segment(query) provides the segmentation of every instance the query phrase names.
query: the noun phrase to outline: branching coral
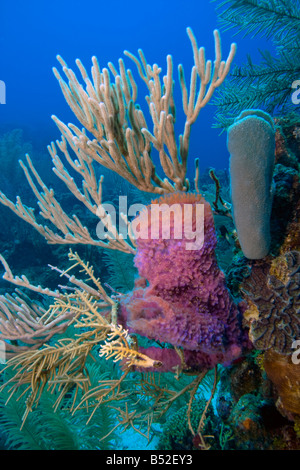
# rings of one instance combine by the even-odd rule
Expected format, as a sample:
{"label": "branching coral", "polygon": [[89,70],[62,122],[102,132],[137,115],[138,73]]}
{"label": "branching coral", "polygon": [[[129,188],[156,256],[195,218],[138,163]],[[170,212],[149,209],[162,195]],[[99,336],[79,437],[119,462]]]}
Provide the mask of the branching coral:
{"label": "branching coral", "polygon": [[[159,361],[144,354],[135,337],[114,323],[117,319],[118,301],[109,298],[103,299],[105,290],[99,299],[98,291],[96,297],[92,295],[93,287],[69,274],[70,270],[60,272],[72,280],[73,284],[79,285],[70,294],[58,297],[47,313],[47,319],[52,322],[64,317],[66,310],[72,316],[72,328],[78,331],[75,338],[61,335],[52,345],[45,344],[42,348],[25,351],[11,358],[3,372],[9,369],[9,374],[0,390],[8,396],[7,404],[12,397],[25,398],[26,405],[22,419],[23,428],[30,412],[39,405],[45,391],[51,391],[54,410],[63,409],[67,394],[73,398],[68,399],[68,410],[73,413],[86,407],[88,424],[102,406],[109,405],[117,414],[117,424],[109,430],[101,439],[107,439],[118,427],[125,431],[129,426],[149,439],[152,424],[168,412],[169,408],[182,397],[188,397],[187,416],[189,424],[196,419],[191,415],[193,402],[200,384],[208,370],[204,368],[188,381],[184,380],[176,389],[168,387],[166,382],[153,373],[144,373],[138,381],[128,374],[133,370],[159,370],[164,368]],[[99,348],[99,356],[120,362],[122,370],[117,378],[102,377],[96,385],[91,383],[87,363],[88,356],[95,353],[95,347]],[[211,398],[204,408],[196,429],[190,428],[198,446],[207,447],[206,436],[202,434],[207,410],[215,390],[217,375],[215,370],[215,379],[211,392]],[[69,257],[73,263],[70,269],[77,267],[99,286],[99,280],[94,277],[92,267],[84,263],[77,254],[71,251]],[[172,372],[180,374],[181,370],[176,369]],[[168,361],[168,354],[161,356]],[[86,291],[82,286],[88,286]],[[66,289],[67,285],[60,288]]]}
{"label": "branching coral", "polygon": [[20,353],[29,349],[36,349],[51,339],[54,335],[63,333],[71,322],[73,315],[68,309],[58,317],[51,318],[51,313],[49,312],[37,302],[31,300],[22,292],[18,290],[12,295],[7,294],[4,296],[0,296],[0,339],[5,342],[5,354],[7,358]]}
{"label": "branching coral", "polygon": [[[160,80],[161,69],[156,64],[151,67],[146,61],[143,53],[139,50],[139,59],[129,53],[125,53],[136,63],[140,75],[149,90],[149,94],[146,98],[152,120],[154,130],[150,131],[143,113],[136,101],[137,97],[137,87],[130,69],[126,70],[123,60],[119,60],[119,72],[110,62],[101,72],[97,59],[93,57],[92,81],[89,77],[81,62],[76,61],[86,88],[81,85],[74,72],[59,58],[68,81],[67,85],[55,68],[54,73],[58,79],[65,97],[72,110],[85,129],[81,130],[76,126],[71,124],[67,126],[54,116],[55,121],[62,133],[62,140],[51,144],[48,148],[54,166],[53,170],[57,177],[61,179],[68,189],[91,213],[100,218],[106,229],[106,240],[94,239],[76,215],[70,216],[63,210],[56,197],[53,189],[47,187],[38,173],[28,155],[26,157],[27,163],[20,163],[29,184],[38,201],[41,216],[46,220],[47,225],[40,225],[34,213],[34,209],[26,206],[18,195],[15,205],[5,194],[0,191],[0,202],[11,209],[17,215],[31,225],[51,244],[86,244],[115,249],[129,253],[135,253],[134,241],[130,238],[125,240],[105,212],[102,203],[102,192],[103,176],[97,179],[95,165],[102,165],[119,174],[140,190],[156,193],[165,193],[189,189],[189,182],[186,176],[190,134],[192,124],[196,121],[200,111],[210,100],[214,92],[224,81],[228,73],[236,51],[236,45],[232,44],[230,52],[226,61],[222,60],[221,42],[219,32],[214,31],[216,57],[214,62],[205,59],[205,51],[203,47],[199,49],[193,32],[188,27],[188,33],[192,46],[195,64],[191,71],[190,88],[189,93],[185,80],[183,67],[179,65],[179,74],[183,104],[186,120],[183,134],[179,138],[179,146],[176,142],[174,127],[175,119],[175,105],[173,95],[173,65],[171,55],[167,59],[167,74]],[[158,150],[161,168],[166,178],[161,179],[151,158],[154,149]],[[65,162],[82,182],[82,189],[66,167]],[[74,152],[75,158],[70,154],[69,147]],[[57,148],[64,157],[59,157]],[[124,214],[124,223],[128,222]],[[113,83],[109,70],[114,79]]]}
{"label": "branching coral", "polygon": [[[189,411],[199,385],[207,370],[220,362],[229,362],[240,355],[244,340],[240,325],[238,307],[232,302],[224,284],[224,276],[218,268],[213,253],[216,242],[212,215],[208,203],[196,195],[200,208],[203,207],[206,228],[204,250],[199,245],[196,252],[170,244],[170,260],[177,259],[177,263],[188,263],[181,277],[174,277],[175,283],[169,282],[170,273],[159,272],[153,280],[141,256],[137,256],[137,265],[143,264],[140,274],[149,280],[156,306],[165,316],[158,339],[171,342],[171,348],[155,348],[161,357],[149,356],[148,348],[140,349],[132,333],[140,333],[147,337],[154,338],[152,322],[140,329],[139,315],[144,314],[140,306],[137,318],[125,318],[125,297],[115,292],[109,296],[89,264],[84,263],[76,253],[70,252],[69,256],[72,266],[64,271],[51,267],[69,282],[55,291],[33,285],[26,277],[14,277],[4,257],[5,279],[56,300],[42,316],[50,330],[67,317],[78,332],[75,338],[60,337],[52,344],[35,343],[36,350],[25,351],[9,360],[8,367],[14,367],[15,374],[3,387],[9,387],[10,397],[17,391],[27,399],[23,423],[31,410],[39,403],[43,391],[47,388],[56,396],[55,408],[59,408],[66,393],[72,391],[74,399],[69,409],[73,411],[85,406],[89,408],[92,417],[100,405],[126,399],[126,405],[118,406],[119,418],[118,426],[133,426],[137,431],[145,421],[148,432],[152,421],[163,415],[178,397],[190,392]],[[120,59],[118,71],[111,63],[101,71],[97,60],[93,58],[92,79],[88,75],[81,62],[76,62],[85,85],[81,85],[74,72],[59,58],[68,83],[54,70],[67,102],[84,129],[71,124],[67,126],[54,116],[55,121],[62,133],[62,140],[48,147],[56,176],[61,179],[68,189],[104,226],[105,238],[96,240],[76,215],[69,216],[60,205],[52,189],[45,185],[28,155],[26,163],[21,162],[27,181],[38,201],[40,213],[47,223],[41,226],[32,208],[27,207],[18,196],[15,204],[0,192],[0,202],[34,227],[50,244],[88,244],[134,254],[137,244],[132,234],[126,214],[119,215],[128,229],[128,239],[120,233],[102,203],[103,177],[98,178],[94,166],[102,165],[118,174],[141,190],[158,194],[179,192],[185,195],[187,206],[192,207],[195,196],[187,194],[190,185],[186,175],[191,126],[228,74],[236,49],[233,43],[226,62],[222,60],[220,34],[214,31],[216,57],[214,62],[205,59],[204,47],[199,49],[192,31],[188,28],[194,59],[188,91],[183,68],[179,65],[179,78],[186,122],[177,143],[174,130],[175,108],[173,93],[173,63],[170,55],[167,59],[167,74],[161,79],[161,68],[147,64],[144,54],[139,50],[139,59],[126,51],[126,55],[136,64],[140,76],[147,86],[149,94],[146,98],[153,126],[152,130],[147,124],[145,117],[137,102],[137,87],[131,71],[125,69],[124,61]],[[134,385],[131,380],[127,388],[128,373],[134,370],[151,370],[159,367],[163,370],[171,370],[178,374],[186,367],[197,376],[177,392],[159,386],[154,375]],[[97,344],[100,349],[100,355],[121,362],[122,372],[118,378],[104,380],[91,389],[85,360]],[[161,239],[157,241],[156,256],[163,256],[167,263],[168,254]],[[204,448],[205,444],[201,435],[206,409],[195,433]],[[160,170],[156,171],[152,156],[154,149],[159,153]],[[146,405],[141,412],[136,406],[142,396],[146,397]],[[190,227],[190,232],[185,241],[193,244],[194,227]],[[79,269],[86,279],[73,275],[75,267]],[[131,409],[127,402],[130,397],[138,398]],[[201,228],[196,240],[200,243],[204,236]],[[199,174],[196,162],[195,188]],[[10,318],[15,328],[19,326],[15,318]],[[65,164],[74,172],[75,178],[68,171]],[[200,281],[196,275],[201,264]],[[170,367],[170,355],[174,364],[175,368]],[[77,184],[79,175],[82,187]],[[58,156],[58,148],[64,157]],[[183,249],[188,255],[185,260]],[[180,347],[186,350],[185,356]],[[80,394],[79,405],[76,401]]]}
{"label": "branching coral", "polygon": [[[53,334],[58,331],[52,326],[65,319],[66,311],[72,319],[73,327],[82,330],[75,339],[62,338],[57,340],[54,345],[46,345],[41,349],[29,350],[16,355],[9,360],[8,366],[17,369],[15,374],[4,386],[11,386],[10,390],[12,394],[22,386],[26,386],[22,394],[27,394],[27,405],[25,414],[23,418],[23,424],[33,405],[37,405],[45,387],[49,387],[57,393],[56,408],[60,405],[61,401],[69,389],[76,387],[75,400],[79,391],[88,392],[89,379],[86,373],[85,361],[94,346],[103,343],[99,354],[109,357],[113,357],[117,360],[123,359],[126,366],[126,371],[121,380],[125,378],[132,365],[140,367],[152,367],[160,365],[137,350],[134,342],[130,340],[127,332],[110,322],[116,320],[115,311],[118,304],[108,297],[99,300],[98,293],[95,299],[91,294],[92,289],[82,290],[85,283],[76,281],[82,285],[71,294],[59,297],[55,304],[49,309],[46,320],[52,319],[48,327]],[[86,274],[90,274],[95,283],[100,287],[99,280],[94,278],[91,267],[84,264],[77,254],[70,252],[70,260],[76,260],[72,267],[79,264]],[[101,399],[111,393],[112,389],[104,387]],[[37,349],[39,344],[36,340],[34,344]],[[113,388],[117,387],[116,383]]]}
{"label": "branching coral", "polygon": [[[192,30],[188,27],[187,31],[192,45],[195,64],[191,71],[190,88],[189,93],[186,85],[183,67],[179,65],[179,76],[182,93],[183,107],[186,118],[184,130],[177,147],[174,128],[175,118],[175,105],[173,95],[173,65],[171,56],[167,56],[167,73],[161,82],[160,76],[162,69],[155,64],[151,66],[147,63],[143,52],[139,49],[139,58],[125,50],[125,54],[136,64],[140,76],[147,86],[149,94],[146,98],[153,124],[153,132],[148,128],[144,114],[136,103],[137,95],[137,86],[130,70],[126,70],[123,60],[119,59],[119,72],[110,62],[101,72],[97,59],[93,57],[92,82],[81,62],[77,59],[77,65],[86,86],[85,90],[74,73],[59,56],[59,61],[68,80],[68,85],[55,68],[54,71],[67,101],[79,121],[92,136],[93,140],[84,132],[74,125],[67,126],[55,117],[55,121],[64,136],[63,143],[68,142],[84,161],[95,161],[120,174],[124,178],[141,190],[156,193],[172,192],[176,190],[187,190],[190,184],[186,179],[187,161],[191,126],[196,120],[200,111],[210,100],[215,89],[219,87],[227,76],[237,47],[233,43],[227,61],[222,61],[220,37],[218,31],[214,30],[216,58],[212,68],[212,62],[205,59],[204,48],[199,49]],[[161,166],[166,177],[163,181],[157,172],[151,158],[152,146],[158,151]],[[111,82],[109,69],[115,82]],[[57,167],[58,177],[62,171]],[[55,163],[59,162],[55,156]]]}

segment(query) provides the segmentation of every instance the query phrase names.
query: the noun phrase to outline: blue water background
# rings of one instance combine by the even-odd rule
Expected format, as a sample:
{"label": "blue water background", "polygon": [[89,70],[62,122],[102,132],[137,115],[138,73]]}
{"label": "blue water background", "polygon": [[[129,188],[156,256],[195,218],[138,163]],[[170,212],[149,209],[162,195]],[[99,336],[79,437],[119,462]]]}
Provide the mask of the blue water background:
{"label": "blue water background", "polygon": [[[177,69],[179,63],[183,63],[187,81],[193,64],[191,45],[185,30],[188,25],[193,29],[199,45],[206,46],[206,57],[214,59],[213,29],[220,26],[216,12],[216,5],[208,0],[158,0],[146,1],[59,0],[46,1],[38,0],[0,0],[0,79],[6,83],[6,104],[0,107],[0,133],[16,128],[24,129],[26,139],[31,141],[35,147],[46,148],[47,144],[61,136],[51,118],[53,113],[65,122],[77,122],[65,101],[52,71],[52,66],[59,66],[55,55],[60,54],[75,71],[75,58],[80,58],[89,71],[92,56],[96,55],[102,68],[110,61],[116,65],[125,48],[136,55],[138,48],[142,48],[149,64],[158,63],[166,73],[166,55],[172,54],[174,64],[175,94],[177,114],[176,133],[183,133],[184,119]],[[201,170],[207,167],[228,168],[228,153],[226,149],[226,134],[220,135],[220,130],[211,128],[216,107],[208,106],[201,111],[197,122],[192,129],[190,149],[190,172],[194,165],[194,158],[199,157]],[[243,64],[250,53],[254,63],[260,60],[258,49],[274,51],[271,42],[260,38],[243,38],[241,34],[233,38],[233,31],[222,32],[223,56],[227,57],[232,40],[238,42],[238,52],[235,59],[235,64]],[[126,65],[132,69],[140,86],[138,100],[143,109],[148,109],[144,97],[146,90],[137,75],[135,66],[125,57]]]}

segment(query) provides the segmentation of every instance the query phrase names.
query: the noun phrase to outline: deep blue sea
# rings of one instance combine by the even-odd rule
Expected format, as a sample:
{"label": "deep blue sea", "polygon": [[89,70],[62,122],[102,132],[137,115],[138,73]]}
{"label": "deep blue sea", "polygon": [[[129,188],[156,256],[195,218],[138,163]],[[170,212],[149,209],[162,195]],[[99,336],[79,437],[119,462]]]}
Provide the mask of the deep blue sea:
{"label": "deep blue sea", "polygon": [[[60,54],[71,68],[76,68],[75,59],[80,58],[88,71],[91,66],[91,56],[96,55],[102,68],[110,61],[117,65],[118,60],[125,49],[137,55],[138,48],[142,48],[149,64],[157,63],[166,72],[166,55],[171,54],[173,58],[178,133],[182,133],[184,121],[177,70],[178,64],[182,63],[188,78],[193,59],[191,46],[186,31],[188,25],[194,32],[199,45],[205,46],[207,58],[214,59],[214,47],[213,30],[220,26],[216,13],[216,4],[208,0],[154,0],[146,2],[136,0],[107,2],[100,0],[60,0],[44,1],[0,0],[0,79],[6,83],[6,104],[0,107],[0,132],[22,127],[24,131],[24,139],[32,142],[34,146],[43,149],[53,140],[59,138],[59,133],[50,116],[55,113],[63,122],[76,122],[63,97],[58,84],[52,72],[52,67],[58,65],[55,55]],[[211,128],[216,110],[214,106],[205,106],[192,130],[189,162],[199,157],[201,167],[228,168],[228,153],[226,147],[226,134],[219,136],[220,130]],[[259,49],[273,51],[272,43],[264,39],[247,37],[228,31],[222,33],[223,57],[227,57],[231,42],[237,42],[238,50],[234,63],[239,64],[245,63],[246,57],[250,53],[254,63],[260,60]],[[147,106],[144,100],[145,91],[141,85],[138,100],[143,109]],[[129,59],[125,58],[126,65],[136,71]],[[135,72],[136,81],[141,82]]]}

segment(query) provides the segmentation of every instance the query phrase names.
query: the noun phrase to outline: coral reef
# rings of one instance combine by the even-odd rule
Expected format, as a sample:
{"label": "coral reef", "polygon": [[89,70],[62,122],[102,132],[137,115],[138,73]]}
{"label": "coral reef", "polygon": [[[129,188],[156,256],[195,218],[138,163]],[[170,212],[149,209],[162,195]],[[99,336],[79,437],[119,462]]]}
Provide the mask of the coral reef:
{"label": "coral reef", "polygon": [[[232,420],[245,393],[256,396],[250,399],[257,404],[255,415],[251,416],[251,406],[244,400],[244,410],[239,421],[243,433],[236,434],[235,448],[253,448],[263,442],[260,448],[281,449],[299,449],[299,441],[292,423],[297,423],[299,392],[299,366],[291,363],[293,342],[299,338],[299,290],[300,286],[299,267],[299,148],[295,132],[299,118],[286,116],[276,122],[276,138],[274,179],[275,187],[271,220],[271,244],[269,256],[261,260],[249,260],[237,254],[226,274],[227,284],[235,295],[242,295],[248,306],[244,314],[244,323],[248,325],[250,338],[259,355],[253,364],[249,355],[243,363],[233,366],[224,380],[230,384],[229,391],[219,398],[219,409],[228,427],[232,426]],[[235,401],[235,407],[230,402],[231,396]],[[267,402],[263,407],[259,406],[263,401]]]}
{"label": "coral reef", "polygon": [[[225,368],[220,371],[220,384],[216,399],[216,409],[221,422],[219,441],[223,440],[223,428],[225,433],[229,433],[230,440],[226,449],[243,450],[266,450],[299,449],[300,441],[297,435],[296,419],[295,424],[282,414],[282,410],[276,408],[275,403],[279,396],[272,383],[267,376],[263,366],[264,354],[260,355],[256,353],[250,355],[242,362],[235,364],[230,368]],[[294,419],[296,415],[290,416]]]}
{"label": "coral reef", "polygon": [[[299,367],[292,369],[289,355],[293,341],[299,337],[299,163],[299,119],[285,126],[283,120],[277,121],[275,137],[273,120],[260,110],[247,110],[229,132],[239,133],[240,126],[249,125],[234,143],[233,156],[257,153],[257,165],[243,161],[231,183],[245,189],[249,179],[255,183],[244,198],[255,207],[246,225],[254,253],[248,253],[236,214],[239,197],[232,191],[233,213],[239,238],[235,234],[228,194],[229,185],[226,173],[218,174],[212,169],[200,177],[198,159],[195,163],[194,193],[187,175],[190,131],[199,114],[228,75],[236,48],[233,43],[226,61],[222,60],[220,34],[214,31],[216,57],[214,62],[205,59],[204,49],[198,47],[194,33],[188,28],[194,61],[188,90],[183,67],[179,65],[179,77],[185,121],[182,135],[175,137],[175,115],[173,65],[171,56],[167,56],[167,72],[162,78],[160,66],[148,64],[141,49],[138,57],[126,51],[125,55],[134,63],[148,91],[146,102],[151,120],[149,125],[137,100],[138,88],[132,73],[121,58],[117,69],[110,63],[102,70],[94,57],[90,79],[82,63],[76,60],[81,79],[58,57],[66,79],[53,69],[66,99],[83,129],[53,117],[62,134],[61,140],[48,147],[55,174],[69,196],[63,192],[56,197],[53,189],[47,186],[28,154],[21,166],[40,209],[39,216],[18,197],[15,204],[1,191],[0,202],[29,224],[51,244],[62,245],[55,258],[62,258],[64,246],[74,244],[86,247],[87,263],[77,252],[69,251],[69,266],[65,260],[62,266],[50,265],[50,270],[66,283],[46,288],[32,283],[27,276],[14,276],[6,259],[0,256],[5,271],[3,279],[18,287],[16,293],[0,296],[0,339],[5,341],[10,358],[0,377],[0,421],[7,435],[7,446],[28,448],[35,445],[25,431],[27,423],[40,448],[101,448],[98,438],[109,448],[119,432],[131,428],[149,440],[153,435],[153,423],[164,423],[158,449],[170,450],[299,448]],[[106,209],[103,178],[98,167],[102,166],[136,190],[163,196],[146,206],[131,220],[120,209],[111,216]],[[106,267],[105,277],[100,279],[91,265],[91,247],[112,250],[110,255],[96,258],[100,267]],[[275,147],[275,184],[270,239],[271,186]],[[43,419],[51,421],[55,429],[38,433]],[[265,1],[265,5],[273,8],[273,19],[278,17],[277,2]],[[200,390],[212,373],[208,388],[209,400]],[[262,233],[256,239],[250,233],[255,224]],[[19,292],[25,288],[32,292],[32,299]],[[106,193],[107,198],[116,201],[116,193]],[[251,138],[256,131],[260,131],[260,141]],[[158,152],[158,166],[152,160],[154,152]],[[117,215],[124,231],[116,228]],[[219,268],[218,259],[226,269],[226,274]],[[6,245],[7,255],[13,254],[12,248]],[[111,187],[119,186],[113,180],[109,179]],[[135,267],[128,267],[134,255]],[[77,419],[83,431],[77,432]],[[242,219],[248,215],[243,207]],[[228,253],[222,257],[223,246]]]}
{"label": "coral reef", "polygon": [[[224,274],[218,267],[215,255],[216,239],[213,216],[210,206],[200,195],[179,193],[163,197],[147,208],[137,217],[136,224],[147,227],[142,236],[136,240],[137,248],[135,263],[139,273],[138,287],[120,299],[120,318],[123,325],[131,331],[163,343],[169,343],[175,347],[182,348],[184,362],[183,369],[192,370],[200,370],[204,367],[210,368],[219,363],[229,363],[240,356],[247,345],[246,336],[241,327],[241,318],[242,310],[232,300],[224,281]],[[188,207],[193,215],[188,228],[185,212]],[[204,205],[204,213],[202,219],[195,211]],[[169,232],[166,237],[163,232],[169,222]],[[193,242],[191,238],[200,237],[201,232],[206,236]],[[163,363],[167,352],[161,349]],[[167,354],[176,356],[176,350],[171,350]],[[178,229],[181,233],[181,237],[175,236]],[[176,211],[170,213],[172,206]],[[157,230],[155,237],[153,230]],[[193,249],[188,248],[193,244]]]}
{"label": "coral reef", "polygon": [[267,404],[261,398],[249,393],[242,396],[235,405],[232,410],[229,420],[234,430],[235,444],[236,448],[243,448],[249,450],[255,449],[258,450],[266,449],[270,444],[270,439],[264,427],[262,417],[261,419],[262,408]]}
{"label": "coral reef", "polygon": [[280,279],[269,272],[267,264],[257,265],[252,267],[251,276],[243,281],[243,290],[251,305],[256,307],[245,312],[245,317],[250,326],[250,338],[256,348],[260,350],[266,350],[270,349],[280,353],[291,353],[292,347],[292,342],[300,336],[300,321],[299,314],[300,298],[299,294],[300,290],[300,253],[293,251],[281,256],[281,260],[285,274],[285,279]]}
{"label": "coral reef", "polygon": [[[287,247],[292,250],[297,250],[300,246],[300,240],[298,228],[297,212],[299,215],[299,202],[300,188],[298,171],[297,170],[279,163],[275,165],[274,176],[274,180],[276,189],[274,195],[271,222],[272,243],[271,244],[272,253],[277,254],[283,253],[287,251]],[[288,237],[286,241],[284,237]]]}
{"label": "coral reef", "polygon": [[300,363],[296,363],[292,362],[291,355],[280,354],[273,350],[268,350],[264,355],[264,367],[267,375],[274,385],[278,396],[276,403],[277,407],[282,414],[291,420],[295,420],[296,415],[300,416]]}
{"label": "coral reef", "polygon": [[[55,397],[55,410],[66,403],[67,395],[73,394],[68,407],[71,413],[87,406],[90,411],[89,423],[102,405],[114,402],[119,421],[108,435],[120,426],[125,430],[130,427],[149,438],[152,422],[158,421],[178,399],[189,392],[188,407],[189,421],[195,394],[208,369],[220,362],[230,362],[241,354],[242,346],[249,343],[241,328],[241,313],[230,297],[224,283],[224,276],[217,266],[214,251],[216,243],[212,214],[209,205],[196,196],[207,211],[204,215],[209,233],[202,254],[203,228],[191,226],[185,240],[191,247],[184,250],[189,255],[182,261],[191,263],[182,278],[178,277],[174,284],[168,284],[168,277],[161,272],[153,282],[154,307],[148,303],[150,314],[163,307],[167,322],[161,324],[161,340],[171,342],[165,347],[156,348],[164,357],[154,359],[147,354],[159,340],[142,348],[134,332],[153,339],[153,332],[142,330],[137,319],[125,317],[125,295],[102,283],[89,263],[85,263],[77,253],[69,252],[70,266],[63,269],[53,266],[49,267],[66,280],[67,285],[60,285],[54,290],[33,284],[26,276],[14,276],[6,260],[0,257],[5,270],[4,279],[37,295],[47,296],[50,306],[42,317],[46,319],[46,327],[56,332],[55,328],[67,313],[69,322],[67,332],[42,345],[32,333],[35,344],[8,360],[8,369],[13,371],[2,384],[1,391],[10,386],[10,401],[18,395],[25,398],[25,409],[22,419],[22,428],[34,408],[42,403],[42,398],[49,384]],[[138,58],[128,52],[124,52],[134,63],[149,92],[146,98],[153,127],[148,127],[145,116],[137,102],[137,86],[131,72],[120,58],[118,71],[110,62],[108,68],[100,69],[97,59],[93,58],[92,79],[87,74],[82,62],[76,61],[84,86],[66,63],[59,57],[67,82],[54,70],[66,100],[84,129],[71,124],[67,126],[57,118],[53,117],[62,134],[61,140],[51,144],[48,149],[52,160],[54,173],[78,202],[83,203],[85,210],[68,215],[52,188],[48,187],[35,168],[33,160],[26,154],[26,163],[20,162],[29,185],[38,201],[39,216],[18,197],[14,204],[4,193],[0,193],[0,202],[33,227],[51,244],[78,244],[112,249],[128,254],[137,254],[137,265],[152,281],[145,265],[140,267],[138,241],[132,235],[132,227],[125,213],[118,213],[129,237],[117,230],[115,218],[106,212],[103,196],[103,177],[95,168],[99,164],[116,173],[140,190],[160,194],[183,192],[185,200],[194,199],[188,193],[190,183],[187,177],[187,164],[191,127],[204,107],[228,74],[236,49],[233,43],[226,61],[222,60],[220,34],[214,31],[216,57],[214,62],[205,59],[204,48],[199,49],[193,32],[187,28],[194,59],[188,91],[183,67],[179,65],[179,79],[186,122],[178,143],[175,137],[175,106],[173,92],[173,64],[171,55],[167,57],[167,74],[161,78],[161,67],[148,65],[142,50]],[[119,374],[115,377],[103,378],[97,386],[92,387],[86,362],[97,347],[101,360],[111,360],[120,364]],[[167,369],[168,354],[176,354],[177,362],[172,374],[181,378],[179,389],[160,386],[160,379],[150,370]],[[207,448],[202,432],[205,416],[216,387],[215,379],[211,396],[205,406],[194,435],[199,447]],[[195,280],[189,272],[196,251],[195,263],[202,266],[201,278],[203,302],[197,294],[197,266],[194,267]],[[194,335],[193,327],[186,333],[183,328],[192,320],[197,307],[204,309]],[[98,223],[95,239],[89,226],[84,225],[86,208]],[[151,155],[154,148],[158,153],[161,171],[157,171]],[[187,382],[180,375],[185,367],[196,376]],[[177,247],[180,240],[169,245],[174,257],[184,252]],[[129,374],[140,370],[148,372],[139,376],[139,380],[129,380]],[[18,318],[16,311],[9,317],[17,332]],[[158,257],[163,254],[164,240],[158,240]],[[142,278],[135,289],[141,293],[146,281]],[[171,298],[174,294],[177,306],[177,311],[172,311]],[[172,323],[175,312],[176,328],[168,330],[168,321]],[[31,321],[28,315],[20,326],[25,329]],[[8,340],[25,339],[20,327],[18,336]],[[203,343],[203,349],[193,350],[198,341]],[[195,184],[197,189],[199,174],[196,163]],[[68,337],[71,325],[77,332]],[[206,274],[213,284],[209,289]],[[6,317],[1,316],[1,324],[5,325]],[[41,225],[40,216],[47,222]],[[195,249],[193,237],[196,233]]]}
{"label": "coral reef", "polygon": [[[157,450],[166,450],[170,451],[175,450],[199,450],[199,446],[192,433],[187,420],[187,407],[185,406],[180,409],[170,417],[170,419],[162,426],[162,433],[157,446]],[[216,450],[220,448],[218,441],[219,440],[213,439],[216,432],[218,419],[214,414],[212,409],[210,410],[206,418],[203,434],[209,436],[208,442],[213,445],[209,448]],[[195,403],[193,403],[191,413],[192,418],[191,423],[191,428],[196,428],[199,420],[205,408],[206,402],[204,399],[200,399]]]}

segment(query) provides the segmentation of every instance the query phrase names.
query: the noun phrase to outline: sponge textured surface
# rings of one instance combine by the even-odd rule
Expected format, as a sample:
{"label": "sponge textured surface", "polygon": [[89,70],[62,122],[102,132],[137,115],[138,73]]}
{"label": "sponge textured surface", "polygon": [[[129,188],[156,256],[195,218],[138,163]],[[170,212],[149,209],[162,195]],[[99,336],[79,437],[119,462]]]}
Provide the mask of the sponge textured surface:
{"label": "sponge textured surface", "polygon": [[250,259],[261,259],[268,254],[270,247],[270,220],[273,194],[272,187],[272,180],[275,158],[275,131],[272,119],[268,114],[258,110],[246,110],[236,119],[233,125],[229,127],[228,132],[227,144],[230,155],[231,196],[233,207],[233,217],[242,250],[245,256]]}

